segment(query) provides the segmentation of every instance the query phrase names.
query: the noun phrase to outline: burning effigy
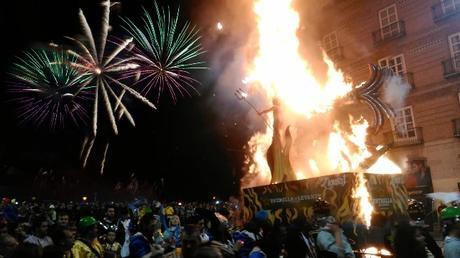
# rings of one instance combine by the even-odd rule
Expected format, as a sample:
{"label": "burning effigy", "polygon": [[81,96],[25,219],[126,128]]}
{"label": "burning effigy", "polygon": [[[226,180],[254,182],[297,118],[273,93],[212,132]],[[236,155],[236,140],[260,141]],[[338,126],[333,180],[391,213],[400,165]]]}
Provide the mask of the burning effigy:
{"label": "burning effigy", "polygon": [[[370,64],[370,77],[367,82],[354,86],[323,52],[323,61],[327,67],[327,78],[322,80],[315,77],[312,64],[299,53],[300,42],[297,36],[300,20],[298,12],[292,7],[292,1],[256,0],[253,7],[257,25],[257,52],[247,70],[248,75],[244,82],[248,89],[239,89],[235,93],[238,99],[246,101],[258,114],[265,124],[264,129],[255,133],[248,142],[246,157],[246,175],[242,180],[243,194],[245,198],[245,216],[250,217],[252,212],[262,209],[272,209],[276,218],[281,219],[281,211],[288,220],[301,214],[311,216],[311,201],[318,196],[327,199],[335,205],[334,213],[339,217],[353,216],[369,227],[375,206],[377,212],[405,212],[406,208],[407,193],[399,176],[389,176],[401,173],[401,169],[385,155],[390,146],[375,143],[372,137],[378,134],[386,119],[393,119],[394,115],[392,105],[381,98],[382,92],[405,87],[391,71]],[[248,92],[258,91],[271,106],[261,111],[254,107],[248,99]],[[365,104],[372,115],[367,117],[349,107],[358,103]],[[345,183],[339,187],[329,187],[336,179]],[[379,197],[374,192],[386,192],[385,197]],[[388,209],[379,206],[377,202],[386,203]],[[399,99],[404,98],[405,93],[397,94]],[[298,207],[289,206],[294,202]],[[303,208],[298,209],[299,202]]]}

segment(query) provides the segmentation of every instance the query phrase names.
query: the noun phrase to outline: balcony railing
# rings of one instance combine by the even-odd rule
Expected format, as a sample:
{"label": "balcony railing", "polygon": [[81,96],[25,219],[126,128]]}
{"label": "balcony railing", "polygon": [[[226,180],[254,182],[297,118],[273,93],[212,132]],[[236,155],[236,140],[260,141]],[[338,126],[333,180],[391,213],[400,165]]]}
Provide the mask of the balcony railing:
{"label": "balcony railing", "polygon": [[460,0],[445,0],[447,1],[437,3],[431,7],[432,11],[433,19],[436,22],[443,20],[447,18],[456,14],[460,13]]}
{"label": "balcony railing", "polygon": [[456,57],[458,58],[452,58],[442,61],[443,69],[443,73],[445,78],[448,78],[460,75],[460,57]]}
{"label": "balcony railing", "polygon": [[423,131],[421,127],[417,127],[412,130],[407,132],[400,133],[395,131],[392,131],[384,133],[385,143],[389,145],[391,146],[389,147],[399,147],[413,145],[422,144],[423,142]]}
{"label": "balcony railing", "polygon": [[452,120],[453,126],[453,136],[459,138],[460,138],[460,118]]}
{"label": "balcony railing", "polygon": [[394,39],[399,38],[405,35],[406,34],[404,21],[399,21],[391,24],[376,31],[372,32],[372,34],[373,40],[375,45],[378,45]]}
{"label": "balcony railing", "polygon": [[330,59],[334,61],[338,61],[343,59],[344,58],[343,54],[343,50],[341,46],[340,46],[333,48],[326,51],[327,54]]}

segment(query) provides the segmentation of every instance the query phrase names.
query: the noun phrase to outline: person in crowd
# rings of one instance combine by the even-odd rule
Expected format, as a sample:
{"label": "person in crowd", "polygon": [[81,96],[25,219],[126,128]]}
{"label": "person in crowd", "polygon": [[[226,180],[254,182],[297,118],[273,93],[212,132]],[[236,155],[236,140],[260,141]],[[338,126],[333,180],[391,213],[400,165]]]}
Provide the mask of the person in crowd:
{"label": "person in crowd", "polygon": [[255,246],[257,241],[262,238],[262,231],[258,223],[253,219],[247,223],[242,231],[235,231],[232,235],[235,242],[234,248],[237,253],[237,257],[247,257],[252,250]]}
{"label": "person in crowd", "polygon": [[424,243],[426,247],[431,254],[435,258],[443,258],[443,253],[441,249],[428,231],[427,229],[430,225],[425,224],[425,210],[423,202],[418,201],[414,199],[410,199],[408,203],[408,212],[410,219],[410,224],[418,228],[418,229],[422,234],[424,238]]}
{"label": "person in crowd", "polygon": [[371,241],[368,239],[373,239],[374,243],[381,245],[384,241],[385,230],[391,230],[391,224],[385,226],[386,218],[380,214],[374,213],[372,216],[371,226],[369,228],[360,221],[356,221],[352,214],[342,218],[341,229],[342,227],[343,232],[353,249],[358,249],[365,243]]}
{"label": "person in crowd", "polygon": [[116,240],[116,232],[112,226],[107,232],[105,242],[103,245],[105,251],[106,257],[106,258],[110,257],[111,258],[120,258],[121,245]]}
{"label": "person in crowd", "polygon": [[53,241],[52,240],[48,235],[48,221],[46,217],[42,216],[37,216],[34,220],[32,224],[32,234],[27,237],[24,241],[24,243],[29,243],[34,244],[42,248],[47,247],[45,246],[53,245]]}
{"label": "person in crowd", "polygon": [[1,212],[3,218],[7,220],[5,221],[12,222],[16,222],[18,218],[18,211],[14,203],[12,203],[10,198],[4,197],[5,198],[2,198],[0,213]]}
{"label": "person in crowd", "polygon": [[[206,251],[208,247],[213,250],[217,250],[216,252],[220,257],[227,258],[231,258],[235,257],[234,251],[227,245],[219,241],[215,240],[203,239],[202,232],[202,227],[196,224],[189,224],[185,229],[183,238],[182,247],[182,253],[184,258],[189,257],[195,257],[196,253],[204,247]],[[204,256],[204,253],[200,254]]]}
{"label": "person in crowd", "polygon": [[181,238],[182,228],[181,228],[179,216],[173,214],[170,218],[169,223],[169,227],[165,230],[164,234],[164,238],[167,243],[174,248],[179,247],[181,247]]}
{"label": "person in crowd", "polygon": [[107,227],[113,226],[118,224],[118,220],[116,216],[116,211],[114,206],[112,205],[110,205],[106,207],[106,210],[105,215],[102,221],[103,224]]}
{"label": "person in crowd", "polygon": [[34,244],[28,243],[22,243],[16,248],[11,256],[11,258],[42,258],[42,249],[41,247]]}
{"label": "person in crowd", "polygon": [[8,223],[6,219],[2,217],[0,217],[0,235],[3,234],[7,234],[8,232]]}
{"label": "person in crowd", "polygon": [[322,223],[320,230],[317,236],[316,242],[319,250],[328,252],[336,254],[340,258],[354,258],[355,256],[352,249],[350,244],[344,234],[342,230],[334,217],[328,216]]}
{"label": "person in crowd", "polygon": [[202,244],[202,246],[208,246],[213,247],[219,250],[223,257],[228,258],[234,257],[235,256],[234,251],[230,246],[231,241],[230,240],[231,237],[226,228],[222,223],[213,226],[211,229],[212,234],[214,237],[213,239]]}
{"label": "person in crowd", "polygon": [[83,217],[79,220],[78,225],[78,237],[73,246],[71,250],[71,255],[72,253],[73,258],[103,258],[103,248],[97,239],[98,234],[97,223],[96,218],[88,216],[87,217]]}
{"label": "person in crowd", "polygon": [[261,211],[256,213],[254,219],[246,225],[245,229],[241,232],[234,234],[234,237],[237,242],[241,240],[244,244],[239,248],[238,253],[239,256],[244,257],[256,258],[261,257],[278,257],[281,250],[281,244],[279,236],[273,228],[273,226],[269,220],[269,211]]}
{"label": "person in crowd", "polygon": [[410,258],[414,257],[421,258],[426,258],[427,254],[425,250],[425,246],[424,237],[422,232],[419,227],[411,225],[409,221],[402,220],[398,223],[394,237],[393,245],[394,245],[395,258]]}
{"label": "person in crowd", "polygon": [[70,231],[67,227],[57,226],[51,231],[50,237],[52,238],[54,245],[44,248],[44,256],[46,253],[51,257],[71,257],[71,249],[75,240],[74,236],[71,230]]}
{"label": "person in crowd", "polygon": [[55,205],[51,204],[49,207],[47,217],[48,215],[49,221],[50,219],[50,224],[54,224],[56,221],[57,217],[57,213],[55,207]]}
{"label": "person in crowd", "polygon": [[162,216],[154,214],[156,215],[153,215],[153,219],[154,229],[153,234],[151,238],[153,240],[153,244],[161,246],[165,246],[164,236],[162,230],[162,226],[161,217]]}
{"label": "person in crowd", "polygon": [[191,225],[197,226],[196,227],[199,232],[200,240],[201,244],[202,243],[210,241],[211,238],[210,238],[208,230],[206,224],[205,218],[201,215],[193,215],[188,219],[188,223]]}
{"label": "person in crowd", "polygon": [[445,207],[441,212],[441,218],[445,226],[446,236],[444,240],[444,254],[445,258],[455,258],[460,257],[460,210],[457,206]]}
{"label": "person in crowd", "polygon": [[8,234],[4,233],[6,234],[0,234],[0,258],[10,258],[16,248],[19,244],[17,240],[12,236]]}
{"label": "person in crowd", "polygon": [[129,244],[129,258],[149,258],[155,255],[160,254],[164,251],[161,246],[153,243],[153,238],[154,234],[157,229],[158,219],[151,213],[147,213],[142,216],[139,222],[138,228],[137,232],[130,237]]}
{"label": "person in crowd", "polygon": [[309,233],[311,229],[310,225],[304,217],[295,219],[288,229],[286,244],[287,257],[290,258],[300,257],[313,258],[317,258],[315,242],[311,237]]}
{"label": "person in crowd", "polygon": [[77,238],[78,228],[76,224],[74,223],[68,223],[70,224],[66,227],[65,227],[67,231],[71,234],[72,239],[74,242]]}
{"label": "person in crowd", "polygon": [[193,255],[193,258],[224,258],[219,249],[211,246],[202,246],[197,249]]}
{"label": "person in crowd", "polygon": [[31,225],[30,224],[26,222],[21,222],[23,223],[18,223],[14,229],[13,234],[16,239],[20,242],[24,242],[24,241],[28,236],[31,229]]}
{"label": "person in crowd", "polygon": [[62,227],[66,227],[69,226],[69,215],[66,211],[62,211],[57,214],[56,224]]}
{"label": "person in crowd", "polygon": [[184,227],[184,229],[182,239],[182,254],[183,258],[189,258],[193,257],[194,254],[201,244],[200,227],[195,224],[189,224]]}

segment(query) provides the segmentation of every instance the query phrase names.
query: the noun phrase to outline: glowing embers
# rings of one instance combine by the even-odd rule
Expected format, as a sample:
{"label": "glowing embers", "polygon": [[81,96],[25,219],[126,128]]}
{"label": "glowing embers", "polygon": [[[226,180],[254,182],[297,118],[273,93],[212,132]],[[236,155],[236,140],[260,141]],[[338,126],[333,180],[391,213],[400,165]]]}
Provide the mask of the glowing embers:
{"label": "glowing embers", "polygon": [[376,248],[378,247],[368,247],[368,248],[360,250],[360,254],[365,258],[378,258],[393,257],[391,252],[383,248],[381,249]]}

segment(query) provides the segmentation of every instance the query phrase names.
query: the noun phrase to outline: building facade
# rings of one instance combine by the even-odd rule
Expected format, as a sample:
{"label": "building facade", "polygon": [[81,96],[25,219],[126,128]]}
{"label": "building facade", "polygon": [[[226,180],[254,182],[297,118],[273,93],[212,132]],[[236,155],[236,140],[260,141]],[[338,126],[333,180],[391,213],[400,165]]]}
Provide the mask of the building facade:
{"label": "building facade", "polygon": [[395,119],[385,125],[385,129],[378,136],[378,141],[390,145],[389,156],[402,167],[406,173],[422,173],[430,171],[434,192],[445,192],[458,191],[460,182],[460,0],[330,0],[322,2],[321,32],[322,46],[336,64],[341,69],[356,83],[366,80],[368,76],[368,64],[373,63],[385,67],[389,67],[412,87],[404,105],[397,108]]}

